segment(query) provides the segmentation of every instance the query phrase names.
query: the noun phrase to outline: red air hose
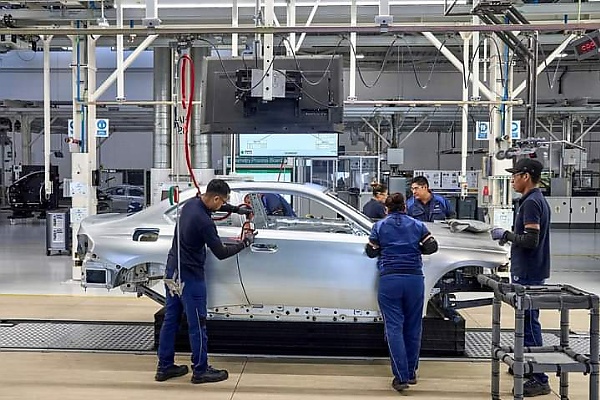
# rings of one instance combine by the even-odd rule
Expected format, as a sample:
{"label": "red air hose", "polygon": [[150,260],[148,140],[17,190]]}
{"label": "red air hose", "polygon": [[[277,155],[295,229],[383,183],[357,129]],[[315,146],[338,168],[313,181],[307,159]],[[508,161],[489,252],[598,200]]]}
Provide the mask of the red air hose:
{"label": "red air hose", "polygon": [[[189,130],[193,107],[193,102],[195,86],[195,73],[193,61],[189,55],[186,54],[181,57],[181,103],[182,107],[185,111],[185,117],[183,126],[184,140],[184,149],[187,168],[192,181],[195,187],[201,192],[192,168],[189,144]],[[189,87],[188,89],[186,77],[188,69],[190,78]],[[189,89],[189,97],[187,92]]]}

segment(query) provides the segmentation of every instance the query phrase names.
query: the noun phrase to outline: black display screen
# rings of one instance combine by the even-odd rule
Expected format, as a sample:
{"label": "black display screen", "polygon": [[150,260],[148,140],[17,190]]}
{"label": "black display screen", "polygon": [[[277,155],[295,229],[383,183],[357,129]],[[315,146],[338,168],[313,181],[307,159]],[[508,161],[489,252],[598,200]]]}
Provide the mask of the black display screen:
{"label": "black display screen", "polygon": [[597,57],[599,53],[600,47],[600,32],[596,31],[588,34],[572,42],[572,45],[578,59],[581,60],[593,57]]}
{"label": "black display screen", "polygon": [[576,46],[576,50],[578,54],[584,54],[591,51],[597,51],[598,45],[591,39],[588,40],[579,44]]}

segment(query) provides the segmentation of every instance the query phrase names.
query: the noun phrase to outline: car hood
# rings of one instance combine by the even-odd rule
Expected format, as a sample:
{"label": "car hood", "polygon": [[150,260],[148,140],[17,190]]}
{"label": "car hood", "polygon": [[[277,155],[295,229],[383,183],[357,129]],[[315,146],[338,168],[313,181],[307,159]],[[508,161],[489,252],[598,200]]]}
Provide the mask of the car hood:
{"label": "car hood", "polygon": [[480,232],[476,233],[468,231],[451,231],[448,225],[441,223],[427,223],[426,225],[431,233],[436,239],[439,245],[443,247],[463,248],[470,251],[482,251],[507,254],[508,250],[507,246],[500,246],[497,242],[492,240],[489,232]]}

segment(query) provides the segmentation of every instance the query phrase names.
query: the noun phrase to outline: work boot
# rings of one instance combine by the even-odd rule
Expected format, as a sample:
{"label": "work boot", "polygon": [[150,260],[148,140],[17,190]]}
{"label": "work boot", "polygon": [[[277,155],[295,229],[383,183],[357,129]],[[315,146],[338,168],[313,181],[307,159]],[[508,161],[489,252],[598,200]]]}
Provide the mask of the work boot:
{"label": "work boot", "polygon": [[155,380],[160,382],[165,381],[169,379],[178,377],[186,375],[188,372],[188,368],[185,364],[180,366],[174,364],[169,367],[165,369],[158,369],[155,376]]}
{"label": "work boot", "polygon": [[[539,396],[546,395],[551,393],[551,389],[548,383],[542,383],[532,378],[524,382],[523,389],[523,397],[534,397]],[[514,393],[514,387],[513,389],[513,395]]]}
{"label": "work boot", "polygon": [[211,366],[209,366],[206,371],[202,373],[194,372],[191,381],[194,384],[200,384],[205,383],[218,382],[223,381],[228,379],[228,372],[225,370],[220,370],[216,369]]}
{"label": "work boot", "polygon": [[392,382],[392,386],[396,391],[401,392],[408,388],[409,386],[409,384],[405,382],[401,382],[396,378],[394,378]]}

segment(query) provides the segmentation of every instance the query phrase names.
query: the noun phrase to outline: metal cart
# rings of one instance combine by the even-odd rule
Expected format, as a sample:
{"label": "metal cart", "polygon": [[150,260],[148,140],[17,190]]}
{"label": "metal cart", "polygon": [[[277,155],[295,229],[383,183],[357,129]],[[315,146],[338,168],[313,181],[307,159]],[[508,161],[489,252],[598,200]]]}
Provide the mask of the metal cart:
{"label": "metal cart", "polygon": [[[493,277],[479,274],[478,279],[480,283],[493,289],[494,293],[492,316],[492,334],[491,353],[492,361],[491,394],[493,400],[500,399],[500,360],[513,368],[514,376],[514,400],[523,399],[524,374],[555,372],[560,378],[560,400],[568,400],[568,373],[575,372],[589,374],[589,400],[599,400],[599,333],[600,323],[599,300],[598,296],[568,285],[554,285],[526,286],[503,283]],[[556,346],[524,347],[525,311],[529,309],[554,309],[560,311],[560,344]],[[569,313],[570,309],[590,309],[590,355],[580,354],[569,348]],[[502,301],[515,309],[515,329],[513,346],[500,346],[500,322]]]}

